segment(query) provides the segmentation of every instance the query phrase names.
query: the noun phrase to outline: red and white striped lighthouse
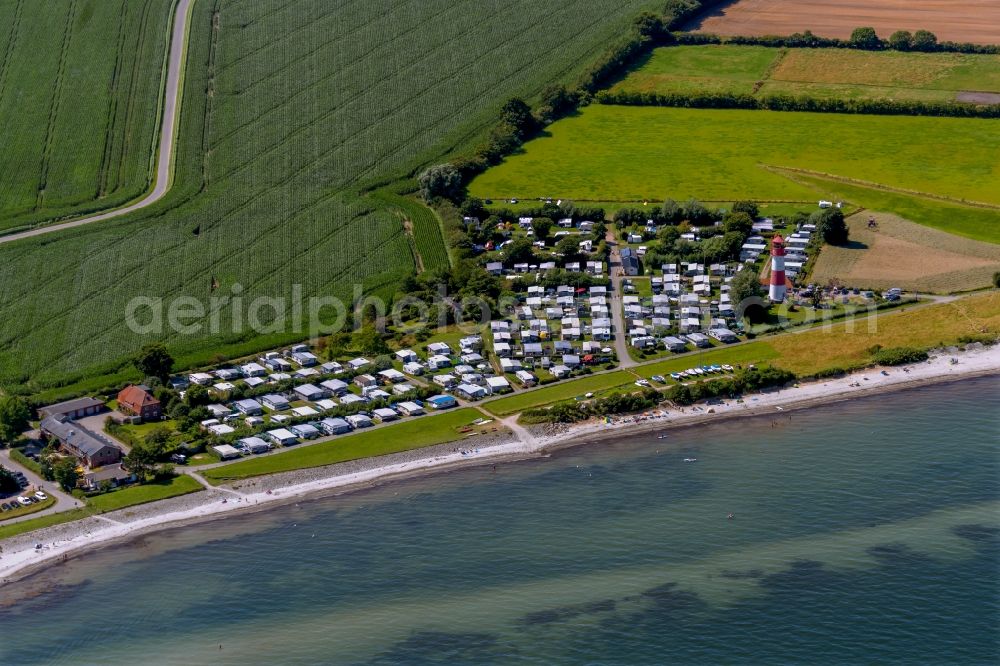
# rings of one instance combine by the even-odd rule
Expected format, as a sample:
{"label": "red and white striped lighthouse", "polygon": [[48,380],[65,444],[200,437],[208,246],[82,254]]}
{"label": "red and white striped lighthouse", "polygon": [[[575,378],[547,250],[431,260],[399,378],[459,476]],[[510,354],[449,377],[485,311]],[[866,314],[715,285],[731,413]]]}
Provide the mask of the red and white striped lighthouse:
{"label": "red and white striped lighthouse", "polygon": [[769,299],[773,302],[780,303],[785,299],[786,291],[786,284],[784,260],[785,255],[784,240],[780,235],[775,235],[772,241],[771,258],[771,266],[769,292]]}

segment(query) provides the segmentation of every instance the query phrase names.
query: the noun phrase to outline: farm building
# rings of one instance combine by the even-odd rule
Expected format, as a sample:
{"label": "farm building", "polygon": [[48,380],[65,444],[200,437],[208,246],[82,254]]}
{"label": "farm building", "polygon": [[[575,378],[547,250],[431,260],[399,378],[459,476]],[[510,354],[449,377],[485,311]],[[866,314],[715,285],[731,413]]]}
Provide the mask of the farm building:
{"label": "farm building", "polygon": [[117,396],[118,411],[126,415],[138,417],[144,421],[159,420],[162,415],[162,408],[159,400],[152,396],[147,386],[131,385],[119,392]]}
{"label": "farm building", "polygon": [[88,467],[99,467],[118,463],[122,457],[122,450],[99,435],[67,419],[63,420],[52,417],[46,417],[41,423],[40,430],[45,437],[57,440],[67,452],[81,461]]}
{"label": "farm building", "polygon": [[54,418],[77,419],[101,413],[105,406],[104,401],[96,398],[85,397],[52,405],[39,409],[39,415],[43,418],[50,417]]}

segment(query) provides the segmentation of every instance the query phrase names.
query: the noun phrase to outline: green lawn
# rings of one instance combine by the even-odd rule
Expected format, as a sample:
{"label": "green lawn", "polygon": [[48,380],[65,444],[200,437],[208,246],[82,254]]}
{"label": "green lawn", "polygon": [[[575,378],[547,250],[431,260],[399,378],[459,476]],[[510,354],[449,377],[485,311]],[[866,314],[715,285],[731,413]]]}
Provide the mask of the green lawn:
{"label": "green lawn", "polygon": [[326,442],[282,452],[278,454],[250,459],[206,470],[203,475],[213,483],[327,465],[359,459],[373,457],[440,444],[460,439],[464,436],[457,429],[469,425],[483,414],[473,408],[461,408],[434,415],[408,420],[396,425],[342,437]]}
{"label": "green lawn", "polygon": [[794,174],[793,178],[800,183],[811,186],[828,198],[845,200],[870,210],[889,212],[916,223],[975,240],[1000,244],[1000,210],[968,206],[950,202],[892,192],[818,177]]}
{"label": "green lawn", "polygon": [[616,92],[692,93],[697,92],[717,92],[766,95],[775,94],[824,98],[855,99],[890,99],[946,102],[955,100],[959,91],[1000,91],[1000,56],[950,53],[912,53],[892,51],[876,52],[840,49],[790,49],[755,46],[718,45],[665,47],[657,49],[632,72],[611,89]]}
{"label": "green lawn", "polygon": [[552,124],[545,136],[525,144],[524,150],[472,181],[469,192],[482,198],[553,196],[579,200],[644,199],[659,201],[668,196],[681,201],[692,196],[708,201],[750,199],[807,202],[819,199],[813,189],[765,169],[761,165],[798,168],[942,196],[1000,204],[1000,161],[1000,136],[994,120],[730,110],[709,110],[591,105],[576,116]]}
{"label": "green lawn", "polygon": [[200,491],[205,488],[190,476],[181,474],[166,481],[132,486],[93,497],[87,500],[88,507],[99,513],[104,513],[128,507]]}
{"label": "green lawn", "polygon": [[491,413],[503,416],[581,396],[589,392],[595,392],[632,384],[636,378],[628,372],[619,370],[614,372],[592,375],[572,380],[568,380],[538,389],[515,394],[483,405]]}
{"label": "green lawn", "polygon": [[708,92],[728,92],[748,94],[754,92],[754,83],[763,79],[769,67],[781,55],[781,49],[753,46],[715,45],[699,46],[682,46],[658,48],[635,70],[611,88],[613,92],[699,93]]}
{"label": "green lawn", "polygon": [[7,525],[0,526],[0,540],[9,538],[32,531],[85,518],[94,514],[90,510],[83,508],[56,513],[33,519]]}

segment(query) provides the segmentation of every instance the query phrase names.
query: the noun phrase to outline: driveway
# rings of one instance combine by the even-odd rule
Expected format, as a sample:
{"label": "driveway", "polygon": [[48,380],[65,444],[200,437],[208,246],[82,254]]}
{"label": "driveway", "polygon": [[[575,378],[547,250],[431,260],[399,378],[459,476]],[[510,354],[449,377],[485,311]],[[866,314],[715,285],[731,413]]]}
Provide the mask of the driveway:
{"label": "driveway", "polygon": [[639,364],[630,356],[626,336],[626,330],[623,311],[622,288],[622,267],[617,240],[616,240],[613,227],[608,229],[606,239],[610,249],[609,264],[609,273],[612,286],[610,298],[610,304],[615,330],[614,340],[620,368],[630,368]]}

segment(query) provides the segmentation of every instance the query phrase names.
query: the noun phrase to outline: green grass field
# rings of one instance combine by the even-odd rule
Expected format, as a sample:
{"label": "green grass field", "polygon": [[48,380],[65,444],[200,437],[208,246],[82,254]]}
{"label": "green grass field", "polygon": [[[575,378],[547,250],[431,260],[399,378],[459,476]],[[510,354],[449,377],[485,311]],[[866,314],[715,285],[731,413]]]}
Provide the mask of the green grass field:
{"label": "green grass field", "polygon": [[648,59],[614,86],[613,91],[672,93],[710,92],[768,95],[772,94],[843,99],[887,99],[948,102],[956,100],[956,95],[961,91],[1000,92],[1000,56],[944,53],[927,54],[892,51],[876,52],[840,49],[790,49],[753,46],[706,45],[657,48]]}
{"label": "green grass field", "polygon": [[201,491],[205,487],[189,476],[181,474],[166,481],[131,486],[93,497],[87,500],[88,507],[97,512],[104,513],[151,502]]}
{"label": "green grass field", "polygon": [[524,151],[478,177],[470,186],[471,193],[482,198],[510,198],[561,197],[575,200],[644,199],[658,201],[669,195],[679,201],[692,196],[702,200],[754,199],[816,201],[816,191],[766,169],[762,165],[800,168],[955,198],[1000,204],[1000,164],[996,159],[1000,138],[995,121],[975,119],[824,114],[757,111],[627,107],[598,105],[585,108],[579,115],[552,124],[546,136],[526,144]]}
{"label": "green grass field", "polygon": [[[359,194],[364,187],[382,185],[464,147],[478,145],[504,101],[515,95],[531,98],[555,80],[573,78],[622,32],[640,10],[657,6],[653,0],[520,0],[485,4],[471,0],[394,0],[384,3],[318,3],[313,0],[262,0],[258,3],[199,0],[194,5],[173,188],[164,200],[138,214],[0,247],[0,386],[26,386],[33,391],[120,372],[125,357],[156,337],[162,338],[181,362],[207,360],[217,353],[237,356],[308,337],[280,319],[269,334],[234,329],[231,304],[223,307],[218,333],[205,328],[193,334],[138,335],[124,324],[125,305],[135,296],[166,299],[231,295],[240,284],[244,304],[259,296],[283,298],[290,309],[293,299],[320,296],[351,297],[357,284],[364,293],[390,295],[416,264],[397,208]],[[426,234],[418,243],[428,263],[440,263],[443,253]],[[414,225],[430,230],[429,219],[421,218]],[[8,123],[15,110],[8,108],[0,118]]]}
{"label": "green grass field", "polygon": [[0,232],[92,210],[117,206],[144,193],[153,177],[152,158],[158,134],[158,108],[167,49],[171,0],[49,0],[45,2],[3,0],[0,6],[0,114],[4,128],[4,144],[0,156]]}
{"label": "green grass field", "polygon": [[582,396],[589,392],[596,392],[633,384],[635,376],[625,371],[615,371],[608,373],[598,374],[558,383],[534,390],[515,394],[483,405],[486,410],[499,416],[505,416],[533,408],[544,406],[569,399]]}
{"label": "green grass field", "polygon": [[475,420],[482,417],[482,413],[472,408],[461,408],[404,422],[375,430],[360,433],[263,457],[254,458],[205,470],[204,477],[213,483],[334,464],[347,461],[373,457],[455,441],[464,437],[457,429],[469,425]]}
{"label": "green grass field", "polygon": [[974,207],[951,202],[915,196],[814,176],[794,174],[792,178],[798,182],[811,187],[825,198],[844,200],[873,211],[891,212],[916,223],[970,239],[992,243],[1000,243],[1000,209]]}
{"label": "green grass field", "polygon": [[92,512],[86,509],[71,509],[71,510],[48,515],[7,525],[0,525],[0,540],[17,536],[31,531],[82,519],[92,515]]}

